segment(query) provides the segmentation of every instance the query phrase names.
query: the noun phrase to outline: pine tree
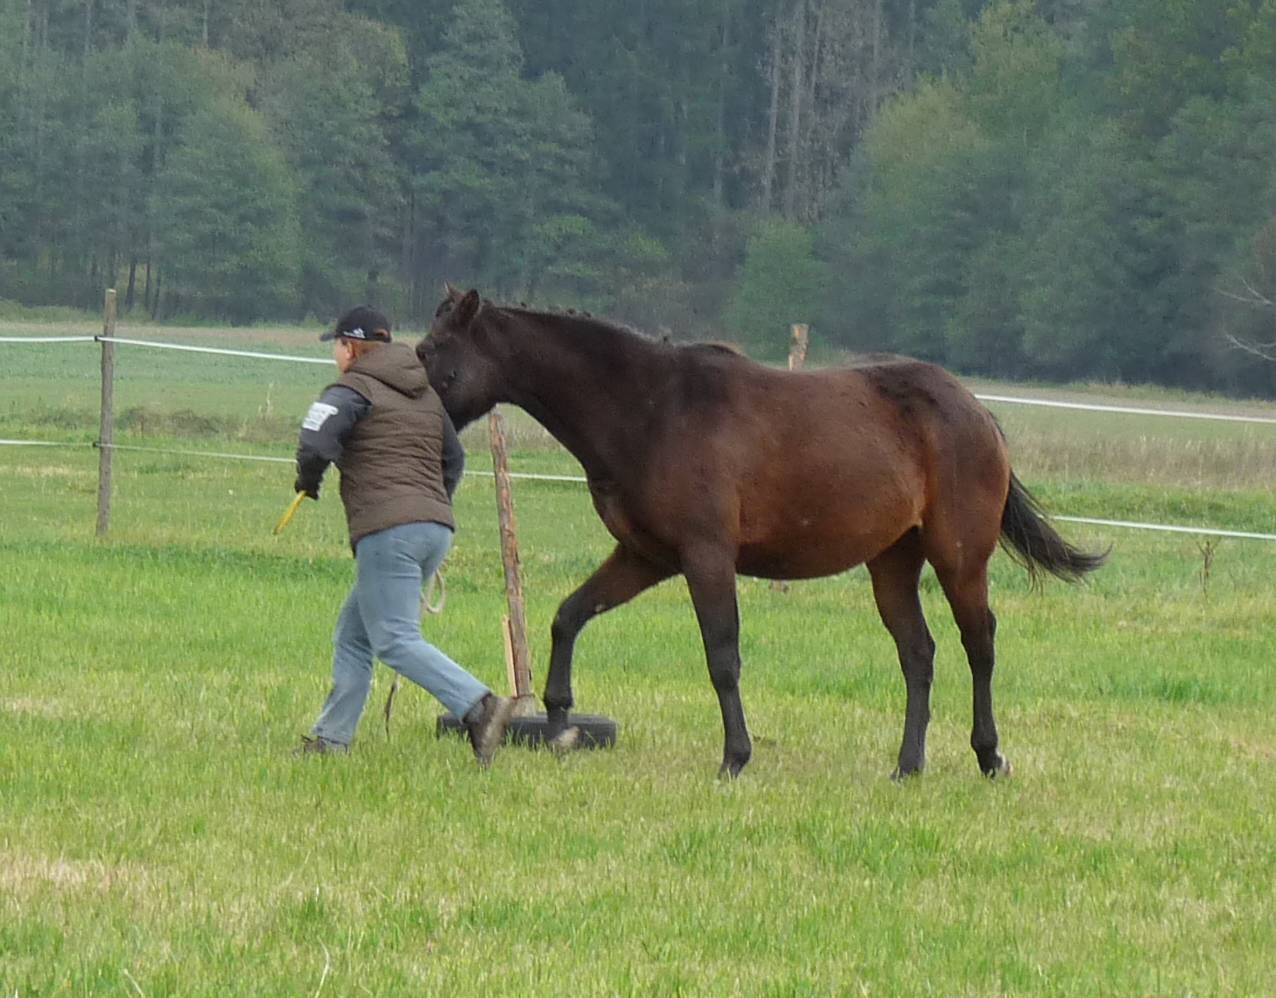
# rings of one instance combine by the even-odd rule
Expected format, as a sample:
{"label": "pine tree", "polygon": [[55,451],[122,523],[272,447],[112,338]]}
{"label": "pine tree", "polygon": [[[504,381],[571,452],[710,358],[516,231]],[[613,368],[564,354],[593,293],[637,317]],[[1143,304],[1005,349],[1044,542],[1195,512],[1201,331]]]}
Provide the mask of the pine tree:
{"label": "pine tree", "polygon": [[501,0],[460,0],[441,49],[428,63],[428,77],[420,92],[411,149],[419,251],[434,288],[440,278],[461,278],[485,285],[493,295],[518,296],[540,289],[547,278],[569,281],[589,278],[586,267],[596,217],[607,205],[593,194],[589,120],[574,104],[560,79],[550,74],[535,82],[524,79],[515,23]]}
{"label": "pine tree", "polygon": [[222,97],[191,116],[184,126],[180,144],[170,155],[158,182],[157,206],[159,259],[165,276],[168,310],[190,308],[239,323],[296,310],[300,250],[294,181],[282,154],[271,144],[262,117],[243,104]]}
{"label": "pine tree", "polygon": [[339,47],[322,58],[307,56],[287,60],[269,77],[263,101],[272,134],[282,146],[298,182],[301,241],[301,295],[306,308],[320,315],[336,314],[353,301],[375,298],[385,303],[379,275],[394,271],[394,221],[401,204],[399,178],[383,123],[386,108],[380,103],[366,64],[393,62],[393,51],[354,53]]}

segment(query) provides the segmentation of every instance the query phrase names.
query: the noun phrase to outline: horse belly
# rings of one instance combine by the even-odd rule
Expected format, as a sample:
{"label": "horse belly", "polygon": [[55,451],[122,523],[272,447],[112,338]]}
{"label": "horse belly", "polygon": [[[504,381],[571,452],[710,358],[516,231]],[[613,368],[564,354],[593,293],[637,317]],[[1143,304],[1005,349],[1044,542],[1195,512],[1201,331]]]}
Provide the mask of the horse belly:
{"label": "horse belly", "polygon": [[741,574],[763,578],[786,579],[804,579],[822,577],[840,573],[870,560],[899,539],[912,525],[900,523],[890,529],[829,531],[814,529],[814,524],[804,524],[799,520],[787,535],[740,546],[736,570]]}
{"label": "horse belly", "polygon": [[924,497],[920,484],[907,475],[894,478],[878,475],[854,483],[829,477],[820,490],[812,485],[792,489],[793,499],[783,504],[769,504],[770,515],[761,515],[761,507],[744,506],[737,564],[739,573],[761,577],[789,579],[813,578],[840,573],[874,558],[914,527],[920,526]]}

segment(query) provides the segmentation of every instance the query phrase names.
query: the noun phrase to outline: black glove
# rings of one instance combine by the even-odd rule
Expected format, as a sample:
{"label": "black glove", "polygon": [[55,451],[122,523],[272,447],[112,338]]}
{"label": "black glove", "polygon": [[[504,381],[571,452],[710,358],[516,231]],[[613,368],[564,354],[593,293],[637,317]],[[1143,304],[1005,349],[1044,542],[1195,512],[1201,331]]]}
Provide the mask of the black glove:
{"label": "black glove", "polygon": [[319,497],[320,485],[319,481],[307,481],[299,476],[294,485],[294,491],[305,493],[310,499],[318,501]]}

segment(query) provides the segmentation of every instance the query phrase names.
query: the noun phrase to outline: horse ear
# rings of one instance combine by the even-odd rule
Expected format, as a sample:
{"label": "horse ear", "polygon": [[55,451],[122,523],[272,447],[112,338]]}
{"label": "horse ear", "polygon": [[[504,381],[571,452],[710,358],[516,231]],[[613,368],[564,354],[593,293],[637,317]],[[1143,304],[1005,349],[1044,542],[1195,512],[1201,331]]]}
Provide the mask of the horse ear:
{"label": "horse ear", "polygon": [[443,286],[445,297],[453,302],[455,302],[462,297],[462,292],[446,279]]}
{"label": "horse ear", "polygon": [[453,313],[455,322],[462,327],[468,326],[477,314],[481,306],[481,299],[476,289],[469,289],[454,307]]}

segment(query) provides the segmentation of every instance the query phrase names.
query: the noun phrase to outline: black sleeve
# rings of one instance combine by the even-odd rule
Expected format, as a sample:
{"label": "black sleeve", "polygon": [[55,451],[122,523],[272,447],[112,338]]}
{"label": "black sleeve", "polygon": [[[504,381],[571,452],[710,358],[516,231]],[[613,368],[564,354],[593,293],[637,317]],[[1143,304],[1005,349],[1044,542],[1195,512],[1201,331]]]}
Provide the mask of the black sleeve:
{"label": "black sleeve", "polygon": [[463,474],[465,458],[465,454],[450,416],[444,410],[443,417],[443,431],[442,468],[444,484],[448,497],[452,498]]}
{"label": "black sleeve", "polygon": [[318,401],[312,404],[302,424],[297,453],[297,474],[296,489],[317,498],[320,483],[329,464],[340,459],[351,430],[371,409],[371,403],[356,391],[342,385],[333,385],[328,387]]}

